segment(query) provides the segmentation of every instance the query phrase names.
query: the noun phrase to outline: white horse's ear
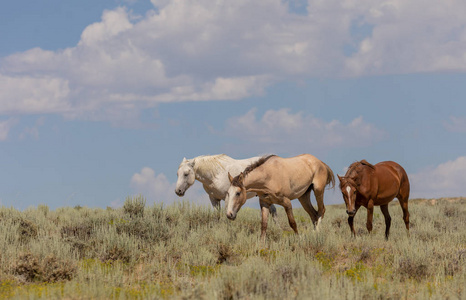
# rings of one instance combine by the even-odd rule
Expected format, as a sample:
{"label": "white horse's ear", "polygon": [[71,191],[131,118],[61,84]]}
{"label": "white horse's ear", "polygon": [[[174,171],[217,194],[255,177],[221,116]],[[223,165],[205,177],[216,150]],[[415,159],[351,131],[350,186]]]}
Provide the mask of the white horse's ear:
{"label": "white horse's ear", "polygon": [[183,163],[187,161],[188,160],[184,157],[182,161]]}
{"label": "white horse's ear", "polygon": [[230,183],[233,181],[233,178],[229,172],[228,171],[228,176]]}

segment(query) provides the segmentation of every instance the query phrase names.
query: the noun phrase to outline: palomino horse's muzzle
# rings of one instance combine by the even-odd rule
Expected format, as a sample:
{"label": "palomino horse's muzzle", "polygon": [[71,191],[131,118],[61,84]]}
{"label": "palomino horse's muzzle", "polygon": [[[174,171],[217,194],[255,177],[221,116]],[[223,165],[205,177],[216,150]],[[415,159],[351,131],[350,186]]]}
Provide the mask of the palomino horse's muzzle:
{"label": "palomino horse's muzzle", "polygon": [[227,212],[227,218],[231,220],[235,220],[236,218],[236,214],[232,212]]}

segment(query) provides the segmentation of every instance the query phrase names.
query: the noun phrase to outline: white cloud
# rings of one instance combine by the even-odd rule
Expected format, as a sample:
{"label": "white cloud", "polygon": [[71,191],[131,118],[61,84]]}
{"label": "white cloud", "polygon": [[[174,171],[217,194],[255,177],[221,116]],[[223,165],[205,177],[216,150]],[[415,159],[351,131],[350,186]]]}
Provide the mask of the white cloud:
{"label": "white cloud", "polygon": [[0,141],[4,141],[7,140],[10,130],[13,126],[17,124],[18,120],[14,118],[10,118],[10,119],[4,121],[0,121]]}
{"label": "white cloud", "polygon": [[448,130],[454,132],[459,132],[466,133],[466,117],[459,117],[451,116],[450,118],[450,122],[446,122],[444,123],[444,127]]}
{"label": "white cloud", "polygon": [[20,139],[24,139],[28,137],[29,136],[37,140],[38,138],[39,140],[39,128],[44,125],[45,121],[45,117],[41,117],[37,119],[35,123],[32,127],[28,127],[24,128],[24,129],[19,136]]}
{"label": "white cloud", "polygon": [[410,174],[409,176],[411,187],[411,194],[410,198],[425,198],[448,197],[466,196],[466,170],[466,156],[462,156],[452,161],[448,161],[430,169],[423,170],[415,174]]}
{"label": "white cloud", "polygon": [[391,0],[389,1],[373,1],[366,8],[362,17],[365,23],[374,26],[371,35],[362,40],[358,46],[357,53],[351,58],[346,61],[348,74],[359,75],[451,71],[466,71],[466,56],[464,50],[466,46],[466,22],[463,17],[466,12],[466,3],[460,0],[444,1],[426,0],[407,1],[399,0]]}
{"label": "white cloud", "polygon": [[201,185],[197,182],[188,190],[183,198],[179,198],[175,193],[175,187],[176,183],[171,183],[163,173],[157,175],[154,170],[148,167],[143,167],[139,173],[136,173],[132,176],[130,184],[131,188],[138,194],[142,194],[150,202],[170,204],[175,202],[184,200],[200,204],[210,205],[209,197],[202,189]]}
{"label": "white cloud", "polygon": [[[37,48],[3,58],[0,62],[0,114],[32,114],[55,113],[71,118],[114,120],[137,117],[141,109],[154,106],[159,102],[225,100],[239,99],[263,94],[265,88],[280,80],[305,78],[310,76],[319,77],[358,76],[376,74],[449,71],[466,71],[466,19],[466,2],[459,0],[444,1],[428,0],[403,1],[399,0],[374,1],[364,0],[330,1],[308,0],[307,15],[293,13],[285,0],[242,0],[213,3],[207,0],[181,1],[151,0],[156,9],[138,18],[134,18],[122,7],[104,11],[101,20],[84,28],[78,45],[62,50],[48,51]],[[362,35],[357,32],[359,27],[371,28]],[[348,45],[355,49],[350,55],[344,50]]]}
{"label": "white cloud", "polygon": [[362,117],[356,118],[346,125],[336,120],[328,122],[302,112],[292,113],[286,108],[278,110],[267,110],[261,118],[256,118],[256,109],[252,109],[244,115],[230,118],[226,122],[226,127],[222,134],[239,138],[247,142],[249,147],[254,147],[262,149],[261,151],[274,152],[301,153],[313,150],[313,152],[319,151],[336,147],[360,147],[369,145],[384,138],[386,136],[385,132],[377,128],[373,125],[364,121]]}

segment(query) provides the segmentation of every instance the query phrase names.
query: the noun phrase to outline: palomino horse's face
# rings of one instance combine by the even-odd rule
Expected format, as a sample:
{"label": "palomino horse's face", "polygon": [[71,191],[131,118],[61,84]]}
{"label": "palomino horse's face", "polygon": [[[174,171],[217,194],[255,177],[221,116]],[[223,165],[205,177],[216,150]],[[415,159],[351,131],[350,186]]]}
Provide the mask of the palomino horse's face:
{"label": "palomino horse's face", "polygon": [[177,174],[178,177],[176,185],[175,192],[180,197],[184,195],[186,191],[190,186],[194,184],[195,180],[194,163],[189,161],[184,158],[178,169]]}
{"label": "palomino horse's face", "polygon": [[354,185],[348,180],[344,177],[342,177],[338,176],[338,177],[340,181],[340,187],[346,206],[346,211],[349,216],[354,216],[356,212],[355,204],[356,202],[356,193],[357,191]]}
{"label": "palomino horse's face", "polygon": [[229,179],[231,184],[228,190],[226,195],[225,202],[227,206],[226,212],[227,216],[230,220],[235,220],[237,214],[241,207],[243,206],[247,199],[246,190],[243,184],[243,173],[234,178],[228,173]]}

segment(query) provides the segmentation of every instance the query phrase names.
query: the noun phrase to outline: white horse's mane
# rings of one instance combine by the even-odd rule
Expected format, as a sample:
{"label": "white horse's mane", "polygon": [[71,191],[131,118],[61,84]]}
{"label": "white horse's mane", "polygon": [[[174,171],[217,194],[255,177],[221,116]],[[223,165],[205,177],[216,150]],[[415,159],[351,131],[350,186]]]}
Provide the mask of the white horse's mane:
{"label": "white horse's mane", "polygon": [[201,156],[194,158],[194,168],[196,173],[205,175],[209,174],[209,177],[213,177],[218,174],[220,170],[225,170],[224,164],[232,161],[232,158],[224,154],[219,155],[205,156]]}
{"label": "white horse's mane", "polygon": [[204,155],[193,158],[188,162],[194,162],[194,169],[196,173],[204,176],[209,175],[208,177],[212,178],[216,176],[221,170],[225,170],[225,165],[234,161],[234,159],[224,154],[217,155]]}

